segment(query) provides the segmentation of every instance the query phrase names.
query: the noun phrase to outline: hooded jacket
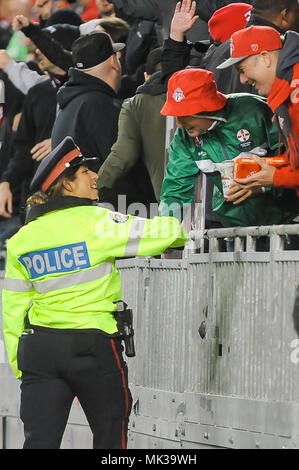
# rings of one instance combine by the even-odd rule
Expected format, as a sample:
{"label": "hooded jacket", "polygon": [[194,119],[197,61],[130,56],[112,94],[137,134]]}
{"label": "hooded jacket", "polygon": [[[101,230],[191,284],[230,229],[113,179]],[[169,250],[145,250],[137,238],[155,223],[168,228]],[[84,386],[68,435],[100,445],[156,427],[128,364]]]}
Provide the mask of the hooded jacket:
{"label": "hooded jacket", "polygon": [[[267,155],[273,155],[277,152],[278,142],[278,130],[276,125],[272,123],[272,114],[266,102],[262,97],[246,94],[233,94],[227,96],[227,102],[224,108],[209,114],[217,120],[217,124],[197,140],[189,136],[185,129],[178,129],[171,144],[169,162],[166,169],[166,176],[163,182],[159,210],[160,216],[173,215],[180,219],[182,215],[182,209],[187,210],[194,199],[195,187],[200,171],[204,172],[214,183],[213,210],[218,220],[224,227],[245,226],[255,226],[290,223],[297,213],[298,209],[298,200],[294,191],[283,191],[272,188],[263,193],[250,198],[237,205],[224,199],[221,178],[217,164],[226,160],[232,160],[244,152],[257,153],[260,147],[269,149]],[[247,135],[244,139],[240,133],[243,129],[247,131]]]}
{"label": "hooded jacket", "polygon": [[284,45],[280,54],[274,83],[268,97],[268,103],[275,114],[282,136],[287,145],[286,157],[289,162],[289,166],[283,168],[275,171],[274,178],[274,185],[278,187],[282,186],[287,187],[296,188],[299,196],[299,34],[290,30],[286,35]]}
{"label": "hooded jacket", "polygon": [[100,166],[104,161],[110,152],[111,147],[116,140],[118,127],[118,119],[121,106],[121,102],[117,97],[114,91],[108,84],[101,80],[76,69],[71,68],[69,72],[69,79],[59,91],[57,99],[60,108],[52,132],[52,148],[56,147],[66,136],[71,136],[83,154],[87,157],[98,157]]}

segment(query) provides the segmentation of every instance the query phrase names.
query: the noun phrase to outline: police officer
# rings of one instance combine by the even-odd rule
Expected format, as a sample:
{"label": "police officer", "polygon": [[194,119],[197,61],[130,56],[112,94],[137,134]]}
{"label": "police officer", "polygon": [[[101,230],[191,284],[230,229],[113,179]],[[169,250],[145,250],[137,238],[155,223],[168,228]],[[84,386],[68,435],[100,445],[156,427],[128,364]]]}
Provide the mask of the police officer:
{"label": "police officer", "polygon": [[93,159],[85,159],[70,137],[66,137],[41,163],[31,183],[31,191],[40,190],[28,200],[30,208],[25,225],[7,243],[7,263],[3,294],[3,319],[4,333],[9,360],[17,378],[22,378],[20,412],[25,434],[24,448],[59,448],[74,397],[78,397],[93,433],[93,448],[125,448],[127,441],[127,428],[131,405],[131,395],[128,388],[127,367],[122,355],[121,334],[115,313],[118,303],[122,298],[120,277],[114,263],[115,258],[139,256],[158,255],[168,248],[183,246],[188,239],[176,219],[164,217],[144,219],[111,211],[96,204],[98,193],[96,187],[97,174],[88,168]]}

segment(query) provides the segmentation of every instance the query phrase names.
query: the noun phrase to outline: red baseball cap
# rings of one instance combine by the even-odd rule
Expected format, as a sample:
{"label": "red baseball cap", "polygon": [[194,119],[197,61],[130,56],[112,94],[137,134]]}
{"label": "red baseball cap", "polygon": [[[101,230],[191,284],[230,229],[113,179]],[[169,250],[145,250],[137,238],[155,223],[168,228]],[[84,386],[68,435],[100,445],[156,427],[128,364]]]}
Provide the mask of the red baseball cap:
{"label": "red baseball cap", "polygon": [[214,41],[218,41],[222,43],[226,42],[232,35],[233,33],[242,29],[246,26],[250,18],[251,11],[253,6],[246,3],[233,3],[217,10],[216,11],[208,22],[210,34]]}
{"label": "red baseball cap", "polygon": [[278,31],[271,27],[265,26],[251,26],[251,27],[243,29],[234,33],[231,38],[231,57],[216,68],[219,69],[223,69],[242,61],[248,57],[253,55],[257,55],[264,51],[272,51],[280,49],[283,47],[282,39]]}
{"label": "red baseball cap", "polygon": [[167,100],[160,113],[166,116],[191,116],[203,112],[217,111],[225,106],[227,100],[226,96],[218,91],[213,73],[199,68],[188,68],[177,72],[173,74],[168,83],[168,87]]}

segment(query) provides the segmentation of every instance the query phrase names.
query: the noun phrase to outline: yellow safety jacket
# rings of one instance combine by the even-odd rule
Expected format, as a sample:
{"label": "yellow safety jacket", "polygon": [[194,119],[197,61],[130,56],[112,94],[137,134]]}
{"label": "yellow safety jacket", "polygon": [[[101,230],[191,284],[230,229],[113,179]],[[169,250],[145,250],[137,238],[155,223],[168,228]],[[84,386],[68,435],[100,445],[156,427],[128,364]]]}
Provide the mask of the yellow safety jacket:
{"label": "yellow safety jacket", "polygon": [[97,329],[108,335],[118,335],[117,324],[113,314],[116,309],[115,301],[122,300],[122,293],[120,277],[114,262],[116,258],[159,255],[169,247],[173,248],[183,246],[188,238],[176,219],[169,217],[158,217],[147,219],[121,214],[93,204],[90,200],[71,197],[60,198],[67,207],[56,210],[54,201],[38,206],[39,215],[21,228],[7,243],[7,263],[2,298],[3,330],[10,363],[17,377],[21,376],[17,363],[18,341],[24,330],[26,314],[31,325],[60,329]]}

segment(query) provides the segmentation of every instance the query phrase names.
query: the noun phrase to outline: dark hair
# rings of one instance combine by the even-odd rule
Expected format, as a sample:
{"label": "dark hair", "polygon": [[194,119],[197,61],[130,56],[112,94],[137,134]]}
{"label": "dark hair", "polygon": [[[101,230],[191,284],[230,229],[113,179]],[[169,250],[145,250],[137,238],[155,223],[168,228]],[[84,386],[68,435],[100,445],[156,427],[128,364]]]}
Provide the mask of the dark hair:
{"label": "dark hair", "polygon": [[60,8],[51,14],[51,16],[46,20],[45,27],[47,27],[58,24],[68,24],[76,26],[79,26],[84,23],[84,22],[80,16],[80,15],[70,8]]}
{"label": "dark hair", "polygon": [[253,8],[252,13],[255,14],[259,12],[266,12],[270,14],[270,15],[274,15],[279,14],[282,10],[287,9],[287,10],[291,9],[294,5],[297,5],[297,0],[253,0],[252,2]]}
{"label": "dark hair", "polygon": [[130,27],[128,23],[122,19],[117,17],[109,17],[101,19],[99,24],[104,30],[107,33],[111,36],[112,40],[114,43],[121,42],[126,42],[130,29]]}
{"label": "dark hair", "polygon": [[71,181],[75,181],[76,173],[80,166],[75,167],[67,168],[59,177],[57,180],[55,180],[45,193],[41,190],[36,192],[32,195],[26,200],[26,205],[27,207],[39,204],[43,204],[49,200],[52,200],[57,198],[63,196],[63,190],[64,188],[63,183],[65,179]]}
{"label": "dark hair", "polygon": [[145,65],[145,72],[150,75],[161,69],[161,63],[162,53],[163,47],[159,47],[150,51],[147,57]]}

